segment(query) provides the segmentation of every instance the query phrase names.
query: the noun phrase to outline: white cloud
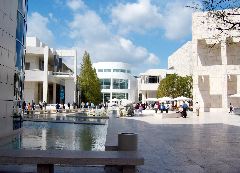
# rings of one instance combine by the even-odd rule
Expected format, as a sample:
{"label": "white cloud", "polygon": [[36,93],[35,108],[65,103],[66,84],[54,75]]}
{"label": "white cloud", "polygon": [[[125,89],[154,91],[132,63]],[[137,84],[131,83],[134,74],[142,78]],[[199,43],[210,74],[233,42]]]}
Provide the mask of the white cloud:
{"label": "white cloud", "polygon": [[120,33],[127,33],[132,31],[141,33],[151,29],[154,28],[158,28],[161,26],[162,16],[158,7],[152,4],[150,0],[139,0],[135,3],[129,3],[123,4],[121,3],[116,6],[112,8],[111,13],[113,24],[119,26],[119,29]]}
{"label": "white cloud", "polygon": [[104,61],[119,61],[126,62],[130,64],[142,64],[142,62],[150,63],[152,62],[147,60],[153,60],[158,61],[157,56],[152,53],[148,52],[146,48],[139,46],[135,45],[132,41],[121,36],[113,34],[109,28],[94,11],[87,10],[86,12],[80,14],[75,12],[74,19],[69,24],[70,32],[70,36],[75,42],[75,46],[78,50],[78,56],[80,60],[85,50],[89,52],[93,61],[93,62]]}
{"label": "white cloud", "polygon": [[187,2],[174,1],[176,2],[170,3],[168,4],[164,15],[164,19],[163,26],[165,30],[165,36],[169,39],[180,39],[186,36],[191,33],[192,19],[192,9],[185,7],[186,3]]}
{"label": "white cloud", "polygon": [[192,9],[185,7],[189,2],[189,0],[181,0],[169,1],[165,2],[165,6],[161,3],[162,10],[160,10],[160,4],[153,3],[153,0],[139,0],[134,3],[120,3],[115,6],[111,8],[111,15],[113,26],[116,26],[120,34],[126,34],[132,32],[142,33],[149,32],[156,30],[163,29],[165,33],[166,38],[171,39],[180,39],[191,33],[191,21]]}
{"label": "white cloud", "polygon": [[81,0],[69,0],[67,1],[67,5],[71,10],[75,11],[80,9],[85,8],[85,5],[83,1]]}
{"label": "white cloud", "polygon": [[33,12],[28,18],[28,28],[27,35],[30,36],[35,36],[39,38],[42,41],[47,44],[51,46],[53,44],[54,40],[54,36],[51,30],[48,28],[49,20],[48,18],[43,16],[37,12]]}

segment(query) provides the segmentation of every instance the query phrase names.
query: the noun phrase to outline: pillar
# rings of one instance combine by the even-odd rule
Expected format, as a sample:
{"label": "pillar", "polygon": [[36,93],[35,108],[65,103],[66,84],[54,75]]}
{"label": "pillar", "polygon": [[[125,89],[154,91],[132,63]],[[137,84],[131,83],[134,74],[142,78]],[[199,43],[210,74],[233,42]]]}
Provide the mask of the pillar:
{"label": "pillar", "polygon": [[228,93],[227,89],[228,91],[227,82],[228,78],[227,71],[227,50],[226,41],[224,40],[222,41],[221,42],[221,51],[222,67],[222,109],[223,111],[227,111],[228,107]]}
{"label": "pillar", "polygon": [[74,50],[74,82],[75,84],[74,91],[73,95],[74,93],[74,98],[73,99],[75,100],[72,100],[76,103],[77,102],[76,98],[77,96],[77,92],[76,94],[77,90],[76,92],[77,78],[77,52],[78,51]]}
{"label": "pillar", "polygon": [[49,49],[50,48],[46,47],[44,49],[44,74],[43,89],[43,100],[41,101],[46,101],[47,103],[48,99],[47,101],[48,96],[47,98],[48,92],[48,63],[49,53]]}
{"label": "pillar", "polygon": [[53,103],[56,103],[56,83],[53,83]]}

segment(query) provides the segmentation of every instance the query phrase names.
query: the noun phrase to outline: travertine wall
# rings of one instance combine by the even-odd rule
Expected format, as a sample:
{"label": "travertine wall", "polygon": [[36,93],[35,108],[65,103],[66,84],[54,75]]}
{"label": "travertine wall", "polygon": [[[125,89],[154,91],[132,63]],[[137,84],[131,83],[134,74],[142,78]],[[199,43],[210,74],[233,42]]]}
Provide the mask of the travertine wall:
{"label": "travertine wall", "polygon": [[192,51],[192,45],[191,41],[189,41],[186,43],[180,48],[170,56],[169,55],[168,62],[168,69],[173,69],[175,73],[176,73],[179,75],[184,76],[188,75],[192,75],[193,66]]}
{"label": "travertine wall", "polygon": [[[192,43],[193,50],[192,48],[194,66],[193,67],[193,94],[194,104],[197,100],[200,103],[201,111],[227,111],[230,102],[236,107],[240,107],[240,98],[232,98],[231,95],[240,93],[239,77],[240,73],[240,33],[235,31],[225,31],[222,33],[216,29],[216,21],[207,18],[207,13],[193,13]],[[218,26],[222,26],[221,24]]]}

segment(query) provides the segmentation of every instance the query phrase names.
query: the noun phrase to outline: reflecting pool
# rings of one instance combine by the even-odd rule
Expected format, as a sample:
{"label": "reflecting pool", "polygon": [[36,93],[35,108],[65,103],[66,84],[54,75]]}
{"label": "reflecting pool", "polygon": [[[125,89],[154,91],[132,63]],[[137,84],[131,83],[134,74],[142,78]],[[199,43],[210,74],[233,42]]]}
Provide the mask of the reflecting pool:
{"label": "reflecting pool", "polygon": [[24,121],[23,126],[22,133],[15,137],[9,140],[11,141],[4,144],[0,144],[0,148],[23,149],[52,150],[50,149],[65,150],[79,150],[84,151],[95,150],[104,150],[105,143],[107,131],[107,125],[92,125],[80,124],[58,123],[40,122],[36,122]]}

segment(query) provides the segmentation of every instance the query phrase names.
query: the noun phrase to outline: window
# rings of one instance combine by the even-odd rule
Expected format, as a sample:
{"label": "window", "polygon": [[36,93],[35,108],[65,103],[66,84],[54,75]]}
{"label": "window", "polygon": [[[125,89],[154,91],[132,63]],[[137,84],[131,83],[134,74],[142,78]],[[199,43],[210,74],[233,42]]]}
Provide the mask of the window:
{"label": "window", "polygon": [[101,87],[101,89],[110,89],[111,83],[111,79],[100,79]]}
{"label": "window", "polygon": [[103,69],[98,69],[98,72],[103,72]]}
{"label": "window", "polygon": [[104,72],[111,72],[111,69],[104,69]]}
{"label": "window", "polygon": [[113,89],[128,89],[128,80],[124,79],[113,79]]}
{"label": "window", "polygon": [[26,62],[25,65],[25,70],[30,70],[30,62]]}
{"label": "window", "polygon": [[131,71],[129,70],[127,70],[127,73],[131,74]]}
{"label": "window", "polygon": [[159,83],[159,77],[157,76],[149,76],[148,79],[148,83]]}
{"label": "window", "polygon": [[126,70],[124,69],[113,69],[113,72],[121,72],[126,73]]}
{"label": "window", "polygon": [[105,103],[109,101],[110,99],[110,93],[101,93],[102,97],[102,103]]}
{"label": "window", "polygon": [[112,93],[112,99],[116,98],[117,99],[128,99],[128,93]]}

